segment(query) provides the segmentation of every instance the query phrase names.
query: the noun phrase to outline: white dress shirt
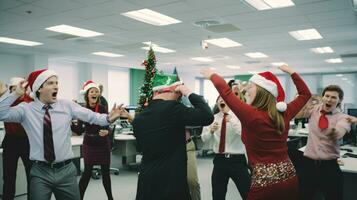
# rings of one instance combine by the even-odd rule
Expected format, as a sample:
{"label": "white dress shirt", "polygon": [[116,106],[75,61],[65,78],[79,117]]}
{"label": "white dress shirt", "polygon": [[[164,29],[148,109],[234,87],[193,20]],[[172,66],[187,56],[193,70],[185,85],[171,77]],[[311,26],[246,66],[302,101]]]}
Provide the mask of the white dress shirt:
{"label": "white dress shirt", "polygon": [[[245,147],[241,139],[241,124],[237,117],[230,111],[228,114],[229,114],[230,118],[226,125],[226,130],[225,149],[224,153],[231,154],[245,154]],[[213,140],[213,150],[215,153],[219,153],[219,149],[221,130],[221,125],[223,117],[223,114],[224,113],[220,112],[214,115],[214,122],[212,123],[218,122],[220,126],[212,135],[210,126],[207,126],[203,128],[202,136],[201,137],[204,143],[205,142],[209,142]]]}
{"label": "white dress shirt", "polygon": [[[102,126],[108,126],[107,118],[107,114],[102,114],[96,113],[73,102],[68,100],[56,100],[58,101],[52,104],[49,112],[51,119],[55,154],[56,158],[55,163],[58,162],[73,158],[73,154],[71,144],[71,119],[79,119],[83,121]],[[45,161],[44,154],[43,131],[43,122],[45,111],[43,103],[36,98],[32,103],[22,103],[14,107],[9,107],[18,97],[13,93],[4,97],[0,98],[0,121],[21,123],[27,133],[30,145],[30,160]]]}

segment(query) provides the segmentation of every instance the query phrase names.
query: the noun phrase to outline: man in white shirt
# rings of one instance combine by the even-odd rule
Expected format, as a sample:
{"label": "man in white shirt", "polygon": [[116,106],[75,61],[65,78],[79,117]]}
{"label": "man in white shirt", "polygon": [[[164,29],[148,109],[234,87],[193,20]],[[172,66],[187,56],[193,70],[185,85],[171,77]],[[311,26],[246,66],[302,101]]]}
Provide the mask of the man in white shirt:
{"label": "man in white shirt", "polygon": [[[28,136],[30,144],[30,160],[32,160],[33,164],[30,174],[30,193],[31,199],[38,200],[50,200],[53,192],[57,200],[79,200],[79,191],[76,176],[76,169],[71,159],[73,156],[71,145],[71,131],[70,126],[72,118],[103,126],[115,121],[120,115],[121,106],[114,107],[109,115],[96,113],[89,110],[69,100],[57,100],[58,86],[57,74],[51,70],[44,69],[32,72],[29,76],[27,82],[21,82],[17,87],[15,91],[9,95],[0,97],[0,121],[21,123],[25,130]],[[27,83],[31,90],[30,96],[35,100],[30,103],[22,103],[13,107],[9,107],[17,98],[25,93]]]}
{"label": "man in white shirt", "polygon": [[247,163],[245,155],[245,147],[241,140],[241,123],[234,115],[220,96],[216,102],[220,112],[214,115],[214,122],[209,126],[204,127],[202,137],[203,142],[207,142],[213,139],[213,150],[216,154],[214,160],[213,159],[214,166],[211,179],[212,183],[212,192],[213,200],[224,200],[226,195],[229,178],[233,180],[237,187],[242,199],[246,199],[250,184],[250,175],[249,175]]}

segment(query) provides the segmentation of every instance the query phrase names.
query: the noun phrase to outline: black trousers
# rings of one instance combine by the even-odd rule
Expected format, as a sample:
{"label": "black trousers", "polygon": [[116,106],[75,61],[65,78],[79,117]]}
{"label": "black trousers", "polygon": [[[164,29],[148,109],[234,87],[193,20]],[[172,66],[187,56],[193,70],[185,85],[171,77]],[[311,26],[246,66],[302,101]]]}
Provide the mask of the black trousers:
{"label": "black trousers", "polygon": [[343,175],[341,170],[338,164],[336,159],[332,160],[328,160],[323,161],[315,160],[309,159],[311,158],[304,157],[302,167],[301,165],[300,182],[300,188],[301,190],[300,195],[302,200],[310,200],[315,199],[315,195],[316,195],[318,191],[323,195],[325,200],[343,200]]}
{"label": "black trousers", "polygon": [[6,134],[2,144],[3,148],[3,200],[12,200],[14,199],[16,183],[16,174],[17,170],[18,160],[21,157],[23,163],[25,168],[27,181],[28,198],[29,200],[29,175],[31,167],[31,163],[29,159],[29,142],[27,138],[20,138],[12,136]]}
{"label": "black trousers", "polygon": [[246,200],[250,185],[250,175],[248,171],[247,161],[246,160],[245,155],[241,154],[242,155],[235,155],[228,158],[223,155],[216,154],[216,155],[213,161],[214,166],[211,179],[212,185],[212,192],[213,200],[225,200],[229,178],[231,178],[235,184],[243,200]]}

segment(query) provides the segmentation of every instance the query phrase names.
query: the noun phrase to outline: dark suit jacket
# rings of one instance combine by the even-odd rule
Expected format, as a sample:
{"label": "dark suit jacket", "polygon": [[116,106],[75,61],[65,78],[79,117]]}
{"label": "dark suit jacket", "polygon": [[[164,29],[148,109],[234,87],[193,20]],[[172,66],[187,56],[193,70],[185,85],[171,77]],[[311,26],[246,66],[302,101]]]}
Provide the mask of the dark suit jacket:
{"label": "dark suit jacket", "polygon": [[211,124],[214,119],[210,108],[201,97],[195,94],[190,94],[189,99],[194,108],[187,107],[177,101],[171,100],[154,100],[139,114],[135,118],[133,122],[134,134],[137,140],[138,148],[142,151],[143,155],[139,176],[136,200],[185,200],[190,199],[187,183],[187,158],[186,149],[185,126],[205,126]]}

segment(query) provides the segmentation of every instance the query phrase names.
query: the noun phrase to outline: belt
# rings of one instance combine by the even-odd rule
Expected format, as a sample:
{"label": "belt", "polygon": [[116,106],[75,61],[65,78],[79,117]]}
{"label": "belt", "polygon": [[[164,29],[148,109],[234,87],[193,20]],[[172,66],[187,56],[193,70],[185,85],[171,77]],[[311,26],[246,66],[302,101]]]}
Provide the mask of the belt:
{"label": "belt", "polygon": [[53,169],[53,168],[58,169],[63,167],[71,163],[72,163],[72,159],[69,159],[61,162],[53,163],[49,163],[44,161],[40,161],[34,160],[32,162],[37,164],[39,165],[46,166]]}
{"label": "belt", "polygon": [[245,154],[231,154],[227,153],[225,154],[214,154],[218,157],[231,158],[235,158],[242,157],[243,156],[244,158]]}
{"label": "belt", "polygon": [[327,160],[316,160],[308,158],[307,159],[315,165],[319,165],[317,166],[328,164],[337,164],[337,159]]}

